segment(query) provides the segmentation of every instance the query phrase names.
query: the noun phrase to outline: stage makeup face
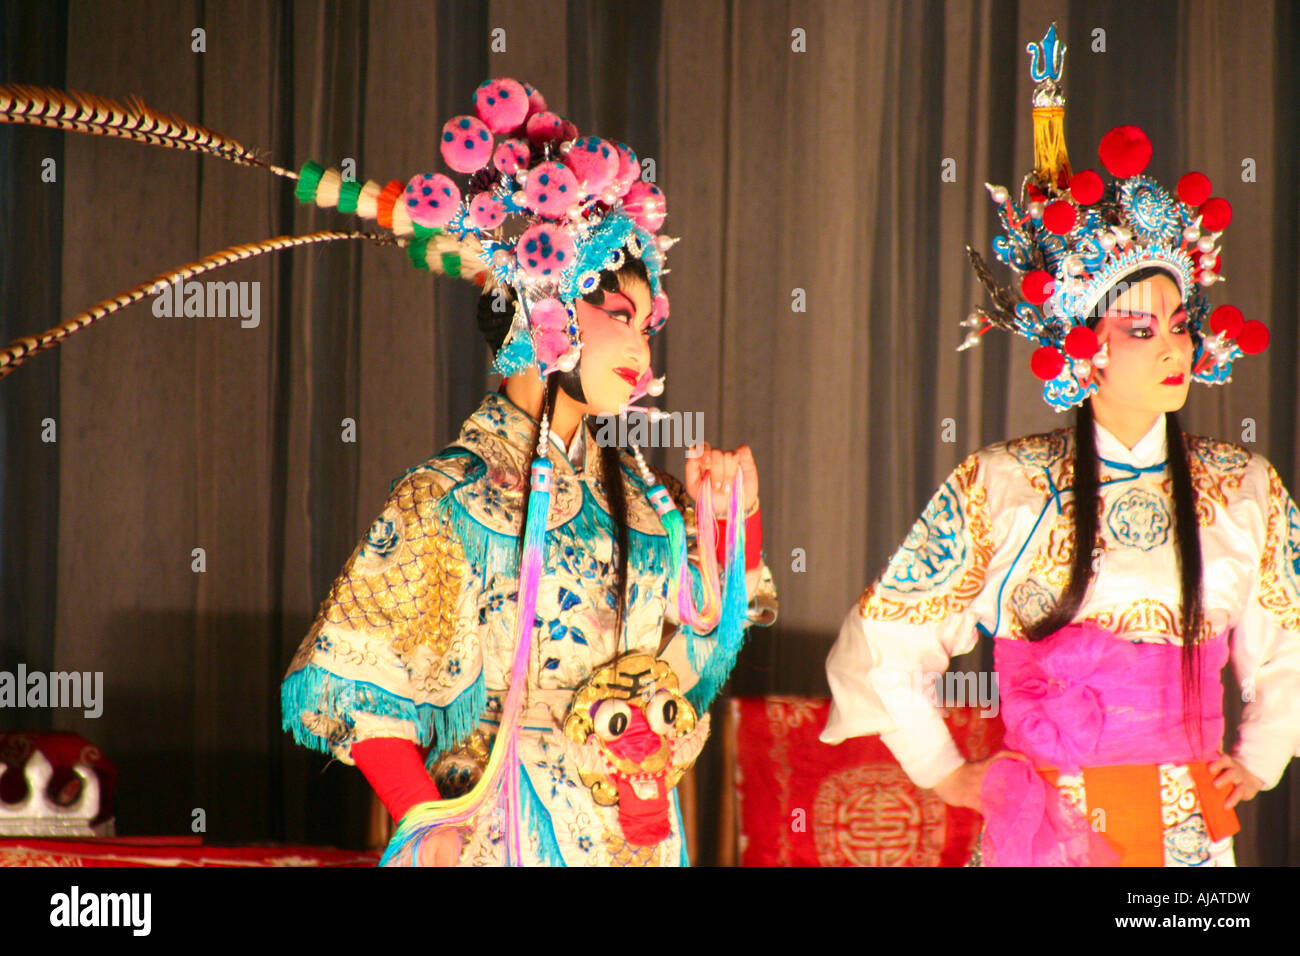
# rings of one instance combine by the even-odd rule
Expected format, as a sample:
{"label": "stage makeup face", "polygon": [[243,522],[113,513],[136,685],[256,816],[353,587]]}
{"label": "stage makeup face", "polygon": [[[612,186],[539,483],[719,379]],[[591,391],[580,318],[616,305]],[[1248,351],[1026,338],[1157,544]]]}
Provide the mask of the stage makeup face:
{"label": "stage makeup face", "polygon": [[586,399],[585,415],[615,415],[630,400],[637,382],[650,364],[649,325],[651,318],[651,299],[649,287],[635,278],[620,278],[619,292],[607,292],[601,305],[593,305],[580,298],[574,302],[582,343],[579,370],[583,393]]}
{"label": "stage makeup face", "polygon": [[1109,343],[1110,364],[1099,372],[1098,393],[1093,400],[1095,406],[1128,415],[1135,413],[1155,415],[1180,409],[1186,403],[1194,348],[1184,308],[1175,283],[1168,277],[1161,275],[1147,279],[1130,287],[1114,298],[1097,327],[1099,341]]}

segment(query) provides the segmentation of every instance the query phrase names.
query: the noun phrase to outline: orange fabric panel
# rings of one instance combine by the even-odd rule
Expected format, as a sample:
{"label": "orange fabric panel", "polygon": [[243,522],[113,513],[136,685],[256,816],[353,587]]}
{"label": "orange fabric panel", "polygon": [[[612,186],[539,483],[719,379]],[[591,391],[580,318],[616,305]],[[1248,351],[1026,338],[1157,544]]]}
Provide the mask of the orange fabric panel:
{"label": "orange fabric panel", "polygon": [[1099,809],[1104,811],[1104,828],[1101,835],[1120,856],[1120,866],[1164,866],[1164,845],[1159,770],[1157,764],[1146,765],[1126,765],[1085,768],[1083,774],[1089,812]]}
{"label": "orange fabric panel", "polygon": [[1225,808],[1226,799],[1232,791],[1232,787],[1220,789],[1213,787],[1213,777],[1206,762],[1187,765],[1196,787],[1203,815],[1211,840],[1220,840],[1240,832],[1240,824],[1234,809]]}

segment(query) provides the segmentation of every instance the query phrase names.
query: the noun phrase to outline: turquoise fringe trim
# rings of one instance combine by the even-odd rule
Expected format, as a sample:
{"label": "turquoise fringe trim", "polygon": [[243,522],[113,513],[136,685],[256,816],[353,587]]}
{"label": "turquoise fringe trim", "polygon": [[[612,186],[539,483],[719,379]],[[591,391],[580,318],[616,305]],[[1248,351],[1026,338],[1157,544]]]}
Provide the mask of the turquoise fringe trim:
{"label": "turquoise fringe trim", "polygon": [[687,845],[680,803],[676,789],[673,790],[673,801],[677,823],[677,829],[680,839],[680,851],[679,866],[684,867],[691,867]]}
{"label": "turquoise fringe trim", "polygon": [[683,627],[687,640],[688,657],[699,676],[698,682],[684,695],[700,715],[708,710],[733,668],[748,626],[748,595],[746,590],[744,561],[745,547],[743,522],[737,522],[738,528],[730,529],[734,535],[733,559],[725,569],[722,585],[722,605],[719,623],[712,633],[713,649],[704,660],[702,668],[695,665],[699,652],[694,646],[696,641],[705,639],[708,635],[696,635],[687,627]]}
{"label": "turquoise fringe trim", "polygon": [[332,741],[307,728],[300,716],[304,711],[318,713],[352,728],[354,723],[352,714],[359,712],[409,721],[416,726],[420,744],[428,746],[436,745],[430,755],[430,760],[461,745],[475,728],[486,705],[486,690],[482,672],[449,706],[440,707],[430,704],[418,704],[372,683],[342,678],[312,662],[287,677],[281,687],[282,729],[291,732],[297,744],[329,754],[333,745],[344,741]]}
{"label": "turquoise fringe trim", "polygon": [[537,842],[539,856],[543,864],[547,866],[563,867],[567,865],[559,849],[550,815],[535,791],[526,768],[521,764],[517,769],[521,779],[520,792],[523,798],[529,836]]}

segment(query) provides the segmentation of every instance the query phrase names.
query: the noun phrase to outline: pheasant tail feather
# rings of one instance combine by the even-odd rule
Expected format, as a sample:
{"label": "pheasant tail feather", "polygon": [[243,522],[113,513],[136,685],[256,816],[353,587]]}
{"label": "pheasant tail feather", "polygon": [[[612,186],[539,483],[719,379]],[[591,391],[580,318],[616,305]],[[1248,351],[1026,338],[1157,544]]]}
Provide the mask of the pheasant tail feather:
{"label": "pheasant tail feather", "polygon": [[138,97],[130,96],[123,102],[94,94],[15,84],[0,84],[0,122],[30,125],[126,139],[157,146],[208,153],[237,164],[265,168],[279,175],[296,179],[296,173],[271,164],[237,141],[171,114],[162,113],[147,106]]}

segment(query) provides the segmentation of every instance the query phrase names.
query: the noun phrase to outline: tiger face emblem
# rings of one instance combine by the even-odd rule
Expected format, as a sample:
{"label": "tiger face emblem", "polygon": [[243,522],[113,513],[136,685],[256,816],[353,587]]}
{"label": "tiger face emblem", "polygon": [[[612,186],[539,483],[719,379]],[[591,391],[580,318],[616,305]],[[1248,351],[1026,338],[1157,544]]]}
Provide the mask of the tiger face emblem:
{"label": "tiger face emblem", "polygon": [[671,834],[669,793],[697,758],[709,733],[709,716],[698,717],[692,705],[678,691],[678,681],[670,666],[649,654],[629,654],[593,673],[575,695],[563,725],[570,757],[583,783],[591,789],[596,804],[617,807],[620,827],[628,843],[644,846],[659,844]]}

